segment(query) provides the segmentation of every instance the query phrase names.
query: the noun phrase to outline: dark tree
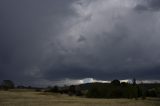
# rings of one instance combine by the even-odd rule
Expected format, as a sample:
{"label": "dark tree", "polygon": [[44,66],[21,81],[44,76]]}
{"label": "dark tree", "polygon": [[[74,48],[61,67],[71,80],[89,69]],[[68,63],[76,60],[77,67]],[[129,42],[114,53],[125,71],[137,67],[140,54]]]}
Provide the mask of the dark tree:
{"label": "dark tree", "polygon": [[137,79],[133,78],[133,83],[134,87],[136,84],[136,80]]}
{"label": "dark tree", "polygon": [[58,92],[59,91],[59,87],[58,86],[54,86],[53,88],[53,92]]}
{"label": "dark tree", "polygon": [[116,79],[112,81],[111,84],[112,85],[116,86],[120,86],[121,85],[119,80]]}
{"label": "dark tree", "polygon": [[49,92],[53,92],[58,93],[59,91],[60,93],[59,88],[58,86],[50,87],[51,86],[47,87],[47,90],[45,91]]}
{"label": "dark tree", "polygon": [[2,85],[1,83],[2,88],[6,90],[11,89],[15,88],[14,87],[14,83],[10,80],[3,80]]}
{"label": "dark tree", "polygon": [[88,92],[86,96],[90,98],[100,98],[100,91],[98,86],[92,85]]}
{"label": "dark tree", "polygon": [[75,85],[71,85],[70,87],[69,85],[69,92],[68,92],[70,96],[77,94],[76,93],[76,86]]}
{"label": "dark tree", "polygon": [[122,82],[121,85],[123,87],[127,87],[128,85],[128,83],[124,82]]}

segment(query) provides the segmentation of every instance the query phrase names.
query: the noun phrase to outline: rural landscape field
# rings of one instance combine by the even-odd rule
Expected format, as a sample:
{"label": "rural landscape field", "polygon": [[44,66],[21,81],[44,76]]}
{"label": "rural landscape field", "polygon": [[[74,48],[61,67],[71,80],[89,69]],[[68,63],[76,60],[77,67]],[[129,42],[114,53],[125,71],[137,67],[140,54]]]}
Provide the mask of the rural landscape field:
{"label": "rural landscape field", "polygon": [[160,0],[0,0],[0,106],[160,106]]}
{"label": "rural landscape field", "polygon": [[49,93],[43,92],[36,92],[32,90],[20,90],[21,89],[17,90],[1,91],[0,92],[0,106],[160,106],[160,99],[150,98],[145,99],[147,100],[137,99],[139,100],[131,99],[90,99],[82,97],[69,96],[64,94]]}

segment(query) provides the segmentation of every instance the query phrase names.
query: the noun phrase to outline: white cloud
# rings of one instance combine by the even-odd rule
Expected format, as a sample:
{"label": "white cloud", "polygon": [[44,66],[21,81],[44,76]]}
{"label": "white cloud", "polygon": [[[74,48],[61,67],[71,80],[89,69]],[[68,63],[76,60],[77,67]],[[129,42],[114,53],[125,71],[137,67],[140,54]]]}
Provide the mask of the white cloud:
{"label": "white cloud", "polygon": [[[94,82],[103,83],[111,83],[111,80],[99,80],[92,78],[86,78],[82,79],[67,79],[56,81],[52,81],[44,79],[42,79],[38,81],[34,81],[33,84],[36,86],[44,87],[49,86],[56,86],[54,85],[59,86],[63,86],[72,85],[76,85],[90,83],[96,83]],[[141,83],[145,84],[150,83],[150,84],[155,83],[160,83],[160,80],[136,80],[137,85],[138,84],[143,84]],[[132,82],[133,84],[132,79],[123,79],[125,80],[120,80],[120,82],[124,82],[132,84]]]}

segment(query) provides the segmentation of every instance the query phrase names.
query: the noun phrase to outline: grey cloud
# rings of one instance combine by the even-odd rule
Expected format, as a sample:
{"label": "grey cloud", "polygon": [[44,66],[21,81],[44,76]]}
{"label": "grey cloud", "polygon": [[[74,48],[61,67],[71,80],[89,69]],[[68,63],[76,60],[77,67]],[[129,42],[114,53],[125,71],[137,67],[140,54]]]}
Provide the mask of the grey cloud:
{"label": "grey cloud", "polygon": [[159,10],[160,8],[160,1],[158,0],[150,0],[149,3],[150,8],[152,8],[154,10]]}
{"label": "grey cloud", "polygon": [[[135,8],[135,10],[140,11],[159,11],[160,9],[160,1],[158,0],[145,0],[141,3],[143,4],[138,4]],[[145,2],[147,3],[144,3]]]}
{"label": "grey cloud", "polygon": [[86,38],[82,35],[81,35],[78,40],[78,42],[82,42],[86,40]]}
{"label": "grey cloud", "polygon": [[[5,79],[11,79],[21,83],[30,84],[38,82],[40,84],[41,80],[48,81],[65,79],[65,78],[78,79],[92,77],[97,79],[110,80],[115,78],[126,79],[133,77],[137,77],[139,79],[160,79],[159,73],[160,57],[159,29],[160,28],[158,11],[154,14],[151,13],[158,10],[158,1],[156,0],[148,1],[147,4],[133,0],[127,0],[123,3],[119,1],[107,0],[93,0],[95,1],[87,0],[82,0],[78,1],[72,0],[41,0],[27,1],[17,0],[15,1],[0,1],[0,13],[2,17],[0,17],[0,71],[0,80]],[[146,12],[139,14],[135,9],[143,11],[150,8],[155,11]],[[138,3],[136,7],[132,4],[134,2]]]}
{"label": "grey cloud", "polygon": [[29,0],[27,1],[23,0],[16,0],[14,1],[0,1],[0,13],[2,17],[0,19],[0,29],[1,27],[0,34],[0,69],[3,74],[1,74],[1,80],[4,79],[13,79],[19,81],[20,83],[23,78],[20,77],[24,77],[27,79],[31,79],[30,75],[25,77],[24,72],[26,70],[39,65],[43,59],[45,53],[48,49],[44,47],[47,45],[51,38],[58,35],[58,34],[61,30],[63,21],[67,20],[68,17],[72,16],[74,13],[70,7],[72,0],[57,1],[47,0],[46,1],[40,0],[33,0],[35,1]]}

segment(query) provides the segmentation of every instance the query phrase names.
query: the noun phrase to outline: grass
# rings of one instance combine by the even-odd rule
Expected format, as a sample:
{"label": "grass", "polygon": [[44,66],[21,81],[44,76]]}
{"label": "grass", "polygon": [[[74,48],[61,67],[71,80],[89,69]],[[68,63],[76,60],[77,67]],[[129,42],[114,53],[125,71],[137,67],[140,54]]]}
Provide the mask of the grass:
{"label": "grass", "polygon": [[51,93],[35,92],[31,90],[12,90],[10,91],[0,91],[0,106],[160,106],[160,99],[148,98],[145,100],[123,99],[92,99],[76,97],[72,96],[57,94]]}

